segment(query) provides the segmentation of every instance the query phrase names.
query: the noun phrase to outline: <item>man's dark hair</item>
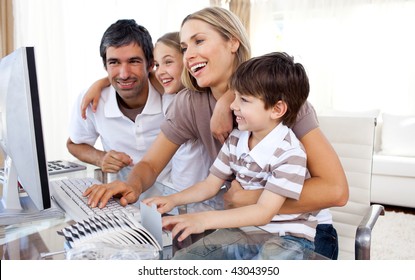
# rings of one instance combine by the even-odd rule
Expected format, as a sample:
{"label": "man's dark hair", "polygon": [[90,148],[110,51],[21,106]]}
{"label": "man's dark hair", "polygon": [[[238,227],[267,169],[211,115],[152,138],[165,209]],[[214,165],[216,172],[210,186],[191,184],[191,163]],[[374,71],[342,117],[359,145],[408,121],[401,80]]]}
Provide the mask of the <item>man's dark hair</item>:
{"label": "man's dark hair", "polygon": [[153,55],[153,45],[151,36],[147,30],[147,29],[142,26],[137,24],[134,20],[122,19],[112,24],[105,32],[101,40],[100,49],[100,54],[103,60],[104,66],[106,68],[106,52],[108,47],[114,47],[116,48],[134,43],[141,47],[144,53],[148,65],[152,65],[154,60]]}
{"label": "man's dark hair", "polygon": [[295,123],[297,115],[301,107],[308,98],[309,90],[309,81],[304,67],[299,63],[295,63],[293,58],[287,54],[282,52],[275,52],[252,58],[239,66],[232,76],[230,82],[230,88],[237,91],[242,95],[254,96],[264,101],[266,110],[275,105],[280,100],[286,102],[287,106],[287,111],[282,120],[285,125],[291,126]]}

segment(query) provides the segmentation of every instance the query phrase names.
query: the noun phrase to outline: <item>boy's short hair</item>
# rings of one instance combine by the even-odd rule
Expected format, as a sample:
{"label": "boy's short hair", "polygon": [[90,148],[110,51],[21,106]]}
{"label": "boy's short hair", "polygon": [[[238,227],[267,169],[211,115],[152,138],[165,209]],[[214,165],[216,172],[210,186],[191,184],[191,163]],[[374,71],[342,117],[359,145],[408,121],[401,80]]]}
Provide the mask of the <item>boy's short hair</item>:
{"label": "boy's short hair", "polygon": [[148,67],[149,66],[153,65],[154,61],[153,52],[153,44],[151,36],[145,27],[137,24],[135,20],[131,19],[121,19],[112,24],[108,28],[104,33],[100,45],[100,54],[103,60],[104,66],[106,69],[106,52],[109,47],[114,47],[116,48],[134,43],[141,47],[144,53]]}
{"label": "boy's short hair", "polygon": [[284,101],[287,105],[287,112],[282,118],[283,123],[288,126],[292,126],[295,123],[297,115],[301,107],[308,98],[309,90],[309,81],[304,67],[299,63],[295,63],[293,58],[284,52],[274,52],[267,54],[252,58],[240,65],[230,79],[230,88],[240,93],[238,94],[257,97],[264,101],[265,105],[265,109],[269,109],[279,101]]}

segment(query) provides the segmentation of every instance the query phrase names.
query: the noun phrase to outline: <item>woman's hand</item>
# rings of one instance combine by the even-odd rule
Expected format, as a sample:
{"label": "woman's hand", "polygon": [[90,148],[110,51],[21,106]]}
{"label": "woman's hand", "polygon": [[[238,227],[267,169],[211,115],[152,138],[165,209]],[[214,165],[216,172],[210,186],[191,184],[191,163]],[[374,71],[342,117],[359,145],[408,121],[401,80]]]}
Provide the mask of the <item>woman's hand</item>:
{"label": "woman's hand", "polygon": [[229,189],[225,192],[223,197],[224,203],[224,208],[227,209],[236,208],[244,206],[251,205],[257,203],[257,202],[263,191],[263,189],[253,190],[244,190],[238,181],[233,180]]}
{"label": "woman's hand", "polygon": [[118,180],[107,184],[93,185],[89,187],[84,191],[83,196],[88,197],[88,205],[92,208],[96,207],[103,208],[107,204],[108,200],[114,196],[120,197],[120,205],[125,206],[128,204],[136,202],[138,198],[141,193],[141,188],[135,189],[130,185]]}
{"label": "woman's hand", "polygon": [[230,108],[230,104],[234,101],[234,95],[233,91],[229,90],[217,101],[215,106],[213,114],[210,121],[211,132],[213,136],[223,144],[228,137],[233,128],[233,114]]}

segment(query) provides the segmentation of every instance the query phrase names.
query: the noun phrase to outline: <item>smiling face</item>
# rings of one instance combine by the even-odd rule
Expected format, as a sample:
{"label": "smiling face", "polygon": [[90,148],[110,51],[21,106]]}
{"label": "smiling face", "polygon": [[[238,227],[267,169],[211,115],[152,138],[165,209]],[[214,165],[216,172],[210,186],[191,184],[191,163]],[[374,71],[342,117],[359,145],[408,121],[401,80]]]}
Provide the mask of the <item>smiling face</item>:
{"label": "smiling face", "polygon": [[157,42],[155,46],[154,51],[155,69],[156,69],[155,73],[158,80],[162,85],[165,93],[172,94],[176,93],[184,87],[181,81],[181,75],[183,67],[183,57],[181,53],[176,49],[165,44],[161,42]]}
{"label": "smiling face", "polygon": [[264,101],[259,98],[255,97],[251,95],[241,95],[239,92],[235,91],[235,97],[234,101],[230,105],[231,110],[233,110],[239,130],[250,131],[254,133],[259,136],[265,136],[275,127],[278,122],[275,115],[274,108],[265,109],[265,105]]}
{"label": "smiling face", "polygon": [[106,68],[110,82],[120,96],[128,107],[133,108],[141,107],[145,104],[147,99],[149,86],[148,83],[148,78],[151,67],[147,63],[142,48],[133,42],[132,44],[127,45],[115,48],[116,47],[108,47],[106,54]]}
{"label": "smiling face", "polygon": [[183,61],[186,68],[196,80],[198,85],[203,88],[210,87],[215,95],[215,90],[222,91],[221,95],[226,91],[228,81],[234,69],[235,54],[240,42],[233,40],[227,40],[207,23],[200,20],[188,20],[183,25],[180,32],[181,45],[183,52]]}

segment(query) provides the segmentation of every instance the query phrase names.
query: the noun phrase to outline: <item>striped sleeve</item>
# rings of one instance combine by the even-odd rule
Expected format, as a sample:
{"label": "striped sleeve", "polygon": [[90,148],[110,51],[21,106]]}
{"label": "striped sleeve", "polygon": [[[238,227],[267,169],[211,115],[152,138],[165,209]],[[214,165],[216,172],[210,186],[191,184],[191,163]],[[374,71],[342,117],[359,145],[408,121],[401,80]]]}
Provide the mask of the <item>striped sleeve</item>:
{"label": "striped sleeve", "polygon": [[210,173],[221,179],[226,180],[232,179],[234,176],[233,177],[233,172],[230,166],[230,157],[231,159],[230,151],[231,145],[235,145],[236,144],[238,139],[232,134],[231,134],[225,142],[222,147],[218,155],[210,169]]}

